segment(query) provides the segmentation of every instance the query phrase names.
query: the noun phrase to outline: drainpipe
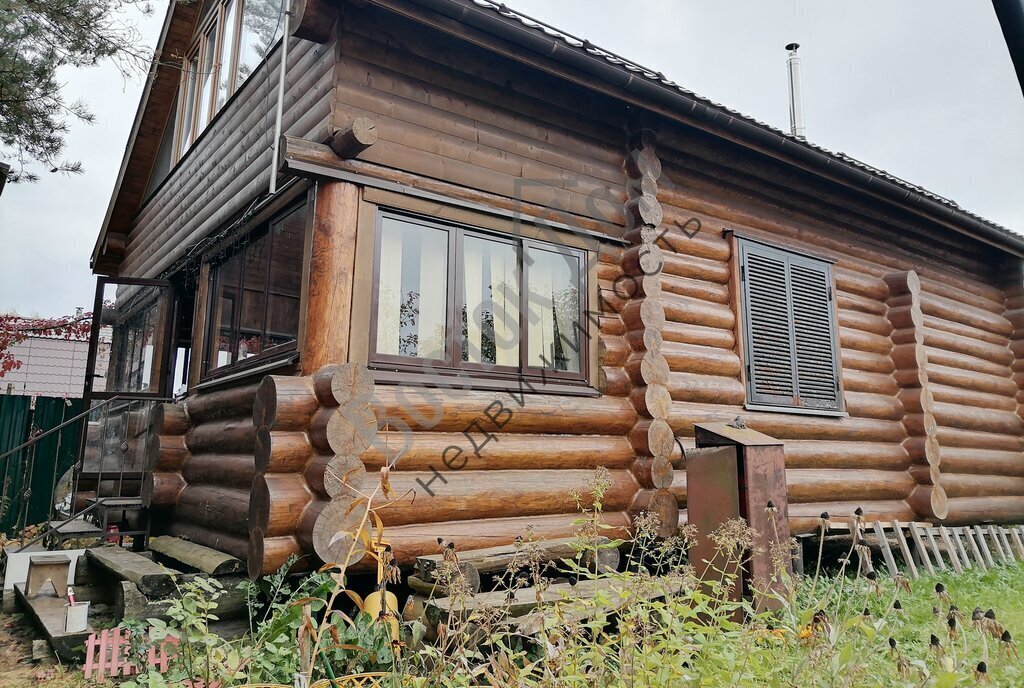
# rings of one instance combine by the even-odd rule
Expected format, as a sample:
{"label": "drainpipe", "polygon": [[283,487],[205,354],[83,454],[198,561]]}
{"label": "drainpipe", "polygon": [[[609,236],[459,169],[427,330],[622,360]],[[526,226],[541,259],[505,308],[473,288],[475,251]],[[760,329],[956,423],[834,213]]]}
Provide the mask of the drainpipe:
{"label": "drainpipe", "polygon": [[789,103],[791,134],[802,140],[806,140],[802,106],[802,94],[800,78],[800,60],[797,51],[800,46],[796,43],[790,43],[785,48],[789,51],[787,60],[789,95]]}
{"label": "drainpipe", "polygon": [[285,94],[287,59],[288,61],[288,47],[290,35],[290,20],[292,12],[292,0],[285,0],[286,6],[284,17],[281,57],[275,118],[269,188],[269,193],[272,197],[277,192],[277,180],[279,164],[279,158],[280,140],[282,132],[283,102]]}

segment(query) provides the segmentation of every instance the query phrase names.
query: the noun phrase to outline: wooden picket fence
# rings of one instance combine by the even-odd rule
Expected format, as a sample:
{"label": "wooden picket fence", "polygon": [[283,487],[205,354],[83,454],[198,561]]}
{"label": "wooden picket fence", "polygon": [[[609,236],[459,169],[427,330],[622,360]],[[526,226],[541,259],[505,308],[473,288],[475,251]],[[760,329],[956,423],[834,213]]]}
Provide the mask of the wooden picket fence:
{"label": "wooden picket fence", "polygon": [[[897,570],[896,553],[901,556],[910,578],[917,579],[922,571],[929,573],[952,570],[959,574],[969,569],[978,568],[983,571],[1001,564],[1010,564],[1018,560],[1024,561],[1024,525],[1005,526],[991,525],[957,527],[933,526],[926,524],[876,521],[869,525],[877,537],[884,562],[891,575],[895,576]],[[889,544],[890,537],[896,541],[896,550]]]}
{"label": "wooden picket fence", "polygon": [[[142,670],[129,658],[130,638],[128,631],[119,627],[115,627],[91,634],[86,641],[86,661],[83,669],[85,677],[104,683],[108,678],[125,677],[138,674]],[[166,671],[169,661],[177,650],[178,639],[169,638],[162,643],[150,647],[147,658],[147,669],[156,669],[161,673]]]}

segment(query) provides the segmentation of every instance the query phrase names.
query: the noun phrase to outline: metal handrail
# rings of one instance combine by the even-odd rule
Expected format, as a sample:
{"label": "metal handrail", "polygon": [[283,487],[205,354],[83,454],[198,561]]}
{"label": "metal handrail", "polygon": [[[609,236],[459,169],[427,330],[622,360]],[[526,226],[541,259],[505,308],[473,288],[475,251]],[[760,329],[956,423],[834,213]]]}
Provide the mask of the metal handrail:
{"label": "metal handrail", "polygon": [[100,403],[85,410],[73,417],[56,426],[34,436],[30,439],[22,444],[0,455],[0,461],[34,444],[44,438],[87,416],[93,412],[115,401],[135,401],[146,400],[160,402],[167,402],[172,400],[168,398],[156,397],[148,397],[136,398],[124,396],[116,396],[105,400]]}
{"label": "metal handrail", "polygon": [[51,527],[20,546],[14,553],[19,553],[44,538],[51,533],[59,530],[66,525],[82,517],[91,511],[99,507],[101,502],[95,502],[82,511],[72,515],[73,517],[59,523],[58,525]]}

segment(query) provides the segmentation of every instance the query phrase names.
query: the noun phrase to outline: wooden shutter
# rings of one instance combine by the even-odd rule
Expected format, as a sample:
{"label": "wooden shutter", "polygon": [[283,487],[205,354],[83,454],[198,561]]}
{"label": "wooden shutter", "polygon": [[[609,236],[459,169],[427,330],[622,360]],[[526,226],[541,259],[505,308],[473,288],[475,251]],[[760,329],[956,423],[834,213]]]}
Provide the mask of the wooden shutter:
{"label": "wooden shutter", "polygon": [[740,251],[745,349],[747,372],[748,402],[753,404],[835,411],[840,410],[836,340],[833,306],[831,267],[829,263],[746,240],[740,240]]}

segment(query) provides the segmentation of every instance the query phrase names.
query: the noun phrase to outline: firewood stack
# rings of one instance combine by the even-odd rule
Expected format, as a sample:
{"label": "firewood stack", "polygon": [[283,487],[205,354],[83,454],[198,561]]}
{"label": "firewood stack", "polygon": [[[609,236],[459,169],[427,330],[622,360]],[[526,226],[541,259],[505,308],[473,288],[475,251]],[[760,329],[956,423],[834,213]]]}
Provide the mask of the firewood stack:
{"label": "firewood stack", "polygon": [[629,198],[625,205],[628,237],[634,244],[622,255],[622,268],[627,279],[619,281],[632,292],[630,301],[624,308],[622,314],[632,352],[624,364],[633,386],[629,399],[641,417],[629,436],[638,457],[631,470],[641,486],[631,506],[632,513],[651,512],[659,518],[659,536],[668,537],[674,534],[679,525],[679,504],[671,491],[674,475],[672,457],[675,450],[675,437],[667,420],[671,412],[672,400],[669,390],[670,368],[662,352],[663,333],[666,318],[662,295],[661,271],[665,258],[658,241],[664,216],[657,194],[657,181],[661,174],[661,163],[656,152],[656,137],[652,130],[643,129],[631,138],[626,164]]}

